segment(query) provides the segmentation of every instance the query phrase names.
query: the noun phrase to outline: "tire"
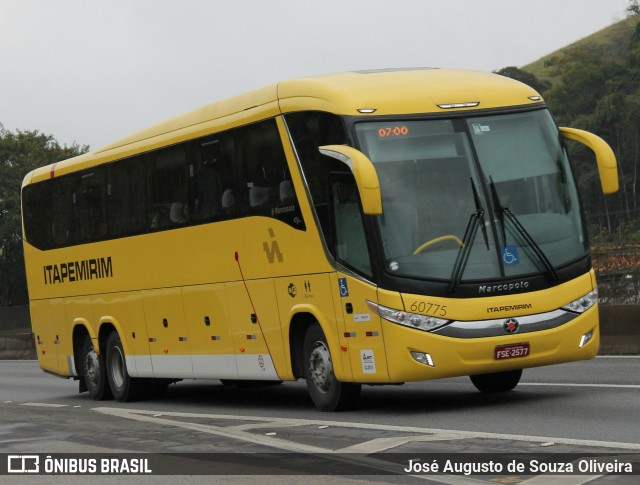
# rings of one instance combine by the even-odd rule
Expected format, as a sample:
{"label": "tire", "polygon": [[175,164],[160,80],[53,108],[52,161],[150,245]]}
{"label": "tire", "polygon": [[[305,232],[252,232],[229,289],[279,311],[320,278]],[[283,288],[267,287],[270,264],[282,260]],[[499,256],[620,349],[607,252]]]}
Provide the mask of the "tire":
{"label": "tire", "polygon": [[494,373],[475,375],[470,376],[471,381],[478,390],[484,393],[497,393],[510,391],[516,387],[522,375],[522,369],[517,370]]}
{"label": "tire", "polygon": [[112,396],[108,383],[104,355],[95,351],[93,342],[88,333],[83,342],[82,349],[81,362],[84,381],[88,392],[93,399],[98,401],[110,399]]}
{"label": "tire", "polygon": [[145,384],[144,380],[140,379],[131,378],[127,372],[125,355],[120,337],[116,331],[112,331],[108,337],[106,347],[106,373],[108,378],[109,386],[114,398],[120,402],[129,402],[137,400],[141,398],[145,388]]}
{"label": "tire", "polygon": [[334,373],[331,355],[328,347],[326,338],[319,324],[313,324],[306,332],[303,345],[303,360],[304,374],[309,394],[317,408],[322,411],[336,411],[353,409],[358,407],[361,388],[361,384],[344,383],[337,380]]}

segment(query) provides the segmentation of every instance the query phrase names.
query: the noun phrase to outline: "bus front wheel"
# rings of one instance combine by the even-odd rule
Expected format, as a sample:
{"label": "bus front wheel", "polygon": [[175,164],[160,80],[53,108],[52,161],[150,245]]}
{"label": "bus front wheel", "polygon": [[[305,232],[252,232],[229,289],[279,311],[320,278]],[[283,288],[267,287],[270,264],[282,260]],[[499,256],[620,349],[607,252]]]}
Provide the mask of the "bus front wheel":
{"label": "bus front wheel", "polygon": [[138,399],[141,391],[142,382],[139,379],[131,378],[127,371],[125,356],[121,340],[117,332],[113,330],[108,337],[106,347],[106,366],[109,386],[115,399],[120,402],[129,402]]}
{"label": "bus front wheel", "polygon": [[332,360],[325,336],[319,324],[313,324],[306,332],[303,345],[304,374],[309,394],[317,408],[323,411],[335,411],[351,409],[358,407],[361,385],[352,383],[344,383],[337,380],[334,374]]}
{"label": "bus front wheel", "polygon": [[104,357],[101,353],[96,351],[91,337],[87,334],[84,339],[82,347],[82,366],[83,376],[88,392],[93,399],[98,401],[108,399],[112,396],[107,381],[106,371]]}
{"label": "bus front wheel", "polygon": [[471,375],[470,378],[475,387],[480,391],[486,393],[497,393],[510,391],[516,387],[522,375],[522,369],[517,370],[494,373],[475,375]]}

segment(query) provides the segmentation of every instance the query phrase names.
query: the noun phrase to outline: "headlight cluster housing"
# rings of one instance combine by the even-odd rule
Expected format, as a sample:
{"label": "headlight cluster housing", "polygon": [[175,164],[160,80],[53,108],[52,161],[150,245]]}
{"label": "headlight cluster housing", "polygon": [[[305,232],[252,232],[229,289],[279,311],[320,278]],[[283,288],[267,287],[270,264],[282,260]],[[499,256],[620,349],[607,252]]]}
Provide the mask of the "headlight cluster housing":
{"label": "headlight cluster housing", "polygon": [[400,310],[389,308],[367,300],[368,307],[382,318],[391,322],[416,329],[429,332],[441,327],[451,321],[439,318],[431,316],[416,314]]}
{"label": "headlight cluster housing", "polygon": [[598,299],[598,291],[597,287],[590,292],[566,305],[562,307],[562,309],[577,313],[583,313],[597,303]]}

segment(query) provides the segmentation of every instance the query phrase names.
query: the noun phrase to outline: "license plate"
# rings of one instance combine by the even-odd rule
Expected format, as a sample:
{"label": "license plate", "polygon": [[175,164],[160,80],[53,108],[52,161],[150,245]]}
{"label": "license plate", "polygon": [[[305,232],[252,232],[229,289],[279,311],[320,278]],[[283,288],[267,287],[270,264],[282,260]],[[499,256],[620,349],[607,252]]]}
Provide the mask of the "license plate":
{"label": "license plate", "polygon": [[495,359],[498,360],[516,358],[529,356],[530,350],[530,345],[527,341],[523,343],[512,344],[506,345],[500,345],[495,347]]}

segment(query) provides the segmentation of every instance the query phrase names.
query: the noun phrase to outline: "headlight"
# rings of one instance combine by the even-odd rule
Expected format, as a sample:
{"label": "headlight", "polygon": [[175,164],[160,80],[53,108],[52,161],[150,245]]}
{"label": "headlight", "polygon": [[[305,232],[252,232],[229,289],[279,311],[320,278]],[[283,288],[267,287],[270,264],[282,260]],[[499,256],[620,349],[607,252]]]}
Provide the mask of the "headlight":
{"label": "headlight", "polygon": [[450,322],[449,320],[423,315],[411,313],[386,307],[367,300],[366,303],[371,310],[382,318],[391,322],[413,328],[425,331],[432,331]]}
{"label": "headlight", "polygon": [[597,287],[595,289],[585,295],[562,307],[562,309],[578,313],[582,313],[593,306],[598,300],[598,292]]}

